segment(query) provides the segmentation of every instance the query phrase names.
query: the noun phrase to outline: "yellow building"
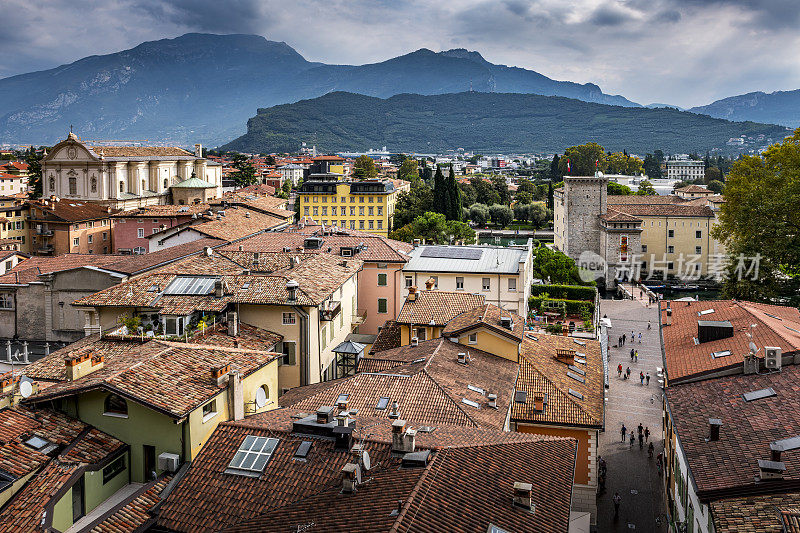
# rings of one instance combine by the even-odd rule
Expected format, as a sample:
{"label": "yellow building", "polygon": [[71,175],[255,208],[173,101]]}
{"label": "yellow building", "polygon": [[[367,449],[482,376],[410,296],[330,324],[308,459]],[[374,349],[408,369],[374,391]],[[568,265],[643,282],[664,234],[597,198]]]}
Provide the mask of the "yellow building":
{"label": "yellow building", "polygon": [[12,196],[0,196],[0,243],[16,241],[17,250],[26,253],[30,251],[29,220],[29,211],[28,206],[23,199]]}
{"label": "yellow building", "polygon": [[363,231],[386,236],[394,229],[392,221],[398,194],[410,187],[409,183],[396,180],[368,180],[355,182],[341,181],[341,174],[314,174],[302,186],[297,199],[299,203],[301,217],[308,217],[325,225]]}

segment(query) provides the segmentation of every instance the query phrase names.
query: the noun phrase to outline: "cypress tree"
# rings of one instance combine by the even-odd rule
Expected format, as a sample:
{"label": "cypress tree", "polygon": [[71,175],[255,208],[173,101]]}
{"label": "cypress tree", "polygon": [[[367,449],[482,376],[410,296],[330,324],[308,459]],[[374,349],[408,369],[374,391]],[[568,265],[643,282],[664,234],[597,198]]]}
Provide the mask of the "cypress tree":
{"label": "cypress tree", "polygon": [[447,215],[448,196],[447,189],[447,185],[440,166],[437,164],[434,176],[434,211]]}
{"label": "cypress tree", "polygon": [[462,206],[460,190],[456,180],[452,163],[451,162],[447,181],[448,201],[448,211],[445,216],[449,220],[453,220],[460,221],[462,216]]}

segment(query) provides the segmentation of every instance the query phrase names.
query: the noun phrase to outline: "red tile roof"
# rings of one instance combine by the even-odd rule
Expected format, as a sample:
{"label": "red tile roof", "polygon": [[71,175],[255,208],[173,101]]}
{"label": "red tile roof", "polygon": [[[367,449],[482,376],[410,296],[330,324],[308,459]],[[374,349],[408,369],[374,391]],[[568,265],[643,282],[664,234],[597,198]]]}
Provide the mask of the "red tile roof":
{"label": "red tile roof", "polygon": [[[443,336],[457,335],[478,328],[485,327],[502,335],[513,338],[518,342],[522,341],[524,324],[525,320],[515,313],[503,310],[499,307],[493,304],[486,304],[460,314],[449,321],[442,332]],[[500,319],[502,317],[512,317],[513,330],[510,330],[502,325]]]}
{"label": "red tile roof", "polygon": [[[692,302],[669,302],[672,310],[672,325],[665,325],[667,318],[666,308],[668,302],[661,302],[661,319],[667,377],[670,384],[732,368],[741,366],[745,355],[749,353],[749,342],[753,342],[760,348],[767,346],[781,347],[784,354],[800,352],[800,310],[795,308],[732,300]],[[734,337],[695,344],[694,340],[698,335],[698,320],[721,321],[730,321],[734,331]],[[714,358],[711,353],[730,350],[730,355]],[[701,315],[697,314],[702,311],[711,311]],[[758,354],[763,358],[763,350]]]}
{"label": "red tile roof", "polygon": [[473,309],[484,304],[484,296],[460,291],[423,290],[416,293],[416,299],[412,301],[407,298],[397,318],[397,323],[428,325],[432,322],[438,326],[444,326],[452,319],[462,313]]}
{"label": "red tile roof", "polygon": [[99,518],[91,529],[89,533],[129,533],[143,530],[156,521],[150,510],[161,501],[161,493],[173,478],[170,473],[146,484],[138,491],[111,510]]}
{"label": "red tile roof", "polygon": [[736,498],[714,501],[709,504],[712,514],[715,533],[800,533],[800,493],[794,492],[751,497]]}
{"label": "red tile roof", "polygon": [[675,192],[696,193],[713,194],[713,191],[701,186],[692,184],[692,185],[685,186],[675,190]]}
{"label": "red tile roof", "polygon": [[371,354],[395,348],[400,347],[401,343],[401,327],[396,321],[388,319],[380,330],[377,337],[370,350],[370,354]]}
{"label": "red tile roof", "polygon": [[119,211],[96,203],[66,199],[61,199],[55,202],[48,200],[30,201],[31,208],[37,209],[46,215],[43,217],[38,217],[32,210],[31,215],[31,221],[51,221],[55,219],[66,222],[72,223],[110,218],[112,214],[116,214]]}
{"label": "red tile roof", "polygon": [[[715,499],[780,491],[783,485],[792,485],[787,490],[796,490],[800,482],[800,450],[783,451],[780,459],[787,465],[783,481],[758,482],[755,477],[759,474],[758,459],[771,460],[770,442],[800,436],[800,412],[795,407],[800,400],[797,383],[800,379],[800,365],[789,365],[776,372],[757,374],[742,374],[695,382],[672,385],[666,388],[667,407],[701,500]],[[743,394],[772,387],[776,395],[752,401],[744,401]],[[709,418],[721,419],[722,424],[718,441],[709,441]]]}

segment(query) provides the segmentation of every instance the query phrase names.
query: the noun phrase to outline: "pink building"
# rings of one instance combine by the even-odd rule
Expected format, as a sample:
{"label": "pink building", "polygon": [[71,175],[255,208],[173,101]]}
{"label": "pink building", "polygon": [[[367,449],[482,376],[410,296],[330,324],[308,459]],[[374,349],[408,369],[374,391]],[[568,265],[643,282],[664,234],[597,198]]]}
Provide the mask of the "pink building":
{"label": "pink building", "polygon": [[114,221],[114,253],[129,254],[143,254],[148,252],[149,243],[148,236],[191,220],[192,216],[209,208],[208,204],[198,204],[196,205],[155,205],[122,212],[112,217]]}

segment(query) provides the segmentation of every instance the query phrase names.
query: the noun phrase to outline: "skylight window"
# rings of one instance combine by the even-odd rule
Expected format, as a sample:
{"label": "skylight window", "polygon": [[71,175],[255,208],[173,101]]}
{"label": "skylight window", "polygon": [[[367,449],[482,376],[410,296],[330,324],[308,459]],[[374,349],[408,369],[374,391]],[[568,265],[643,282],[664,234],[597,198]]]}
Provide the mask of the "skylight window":
{"label": "skylight window", "polygon": [[526,403],[527,396],[527,392],[519,390],[515,392],[515,394],[514,399],[515,403]]}
{"label": "skylight window", "polygon": [[463,403],[470,406],[475,408],[480,409],[480,405],[478,403],[471,400],[465,399],[467,398],[462,398],[462,403]]}
{"label": "skylight window", "polygon": [[570,388],[569,390],[568,388],[568,393],[578,399],[583,400],[584,398],[584,396],[580,393]]}
{"label": "skylight window", "polygon": [[468,387],[469,390],[476,392],[483,395],[486,392],[482,388],[469,384]]}
{"label": "skylight window", "polygon": [[723,357],[730,356],[732,352],[729,350],[721,350],[723,351],[719,351],[713,352],[711,354],[714,359]]}
{"label": "skylight window", "polygon": [[381,397],[378,402],[376,406],[376,409],[381,410],[386,410],[388,406],[390,401],[390,397]]}
{"label": "skylight window", "polygon": [[240,446],[226,470],[226,473],[257,477],[261,474],[279,442],[279,439],[248,435]]}
{"label": "skylight window", "polygon": [[585,370],[584,370],[573,365],[568,365],[569,370],[570,370],[574,372],[583,376],[585,376]]}
{"label": "skylight window", "polygon": [[578,339],[574,339],[573,341],[575,344],[584,347],[582,346],[586,346],[586,342],[577,340]]}
{"label": "skylight window", "polygon": [[41,450],[51,443],[47,440],[37,436],[32,436],[31,438],[25,441],[25,444],[36,450]]}
{"label": "skylight window", "polygon": [[241,289],[242,290],[244,290],[249,289],[250,285],[250,282],[246,282],[242,284]]}
{"label": "skylight window", "polygon": [[337,404],[337,405],[341,403],[345,403],[348,401],[349,395],[350,394],[339,394],[335,403]]}
{"label": "skylight window", "polygon": [[296,458],[305,459],[310,451],[312,445],[312,441],[304,441],[299,444],[294,456]]}
{"label": "skylight window", "polygon": [[742,394],[744,401],[749,402],[770,397],[776,396],[776,392],[771,387],[763,389],[749,392]]}
{"label": "skylight window", "polygon": [[164,294],[175,295],[203,295],[211,293],[214,289],[214,285],[218,278],[205,276],[176,276],[164,291]]}
{"label": "skylight window", "polygon": [[583,377],[576,374],[572,372],[567,372],[568,377],[572,378],[572,379],[582,383],[585,383],[585,379]]}
{"label": "skylight window", "polygon": [[713,313],[716,311],[712,308],[710,309],[703,310],[698,312],[698,316],[701,316]]}
{"label": "skylight window", "polygon": [[15,477],[5,472],[0,471],[0,492],[12,484],[16,479]]}

